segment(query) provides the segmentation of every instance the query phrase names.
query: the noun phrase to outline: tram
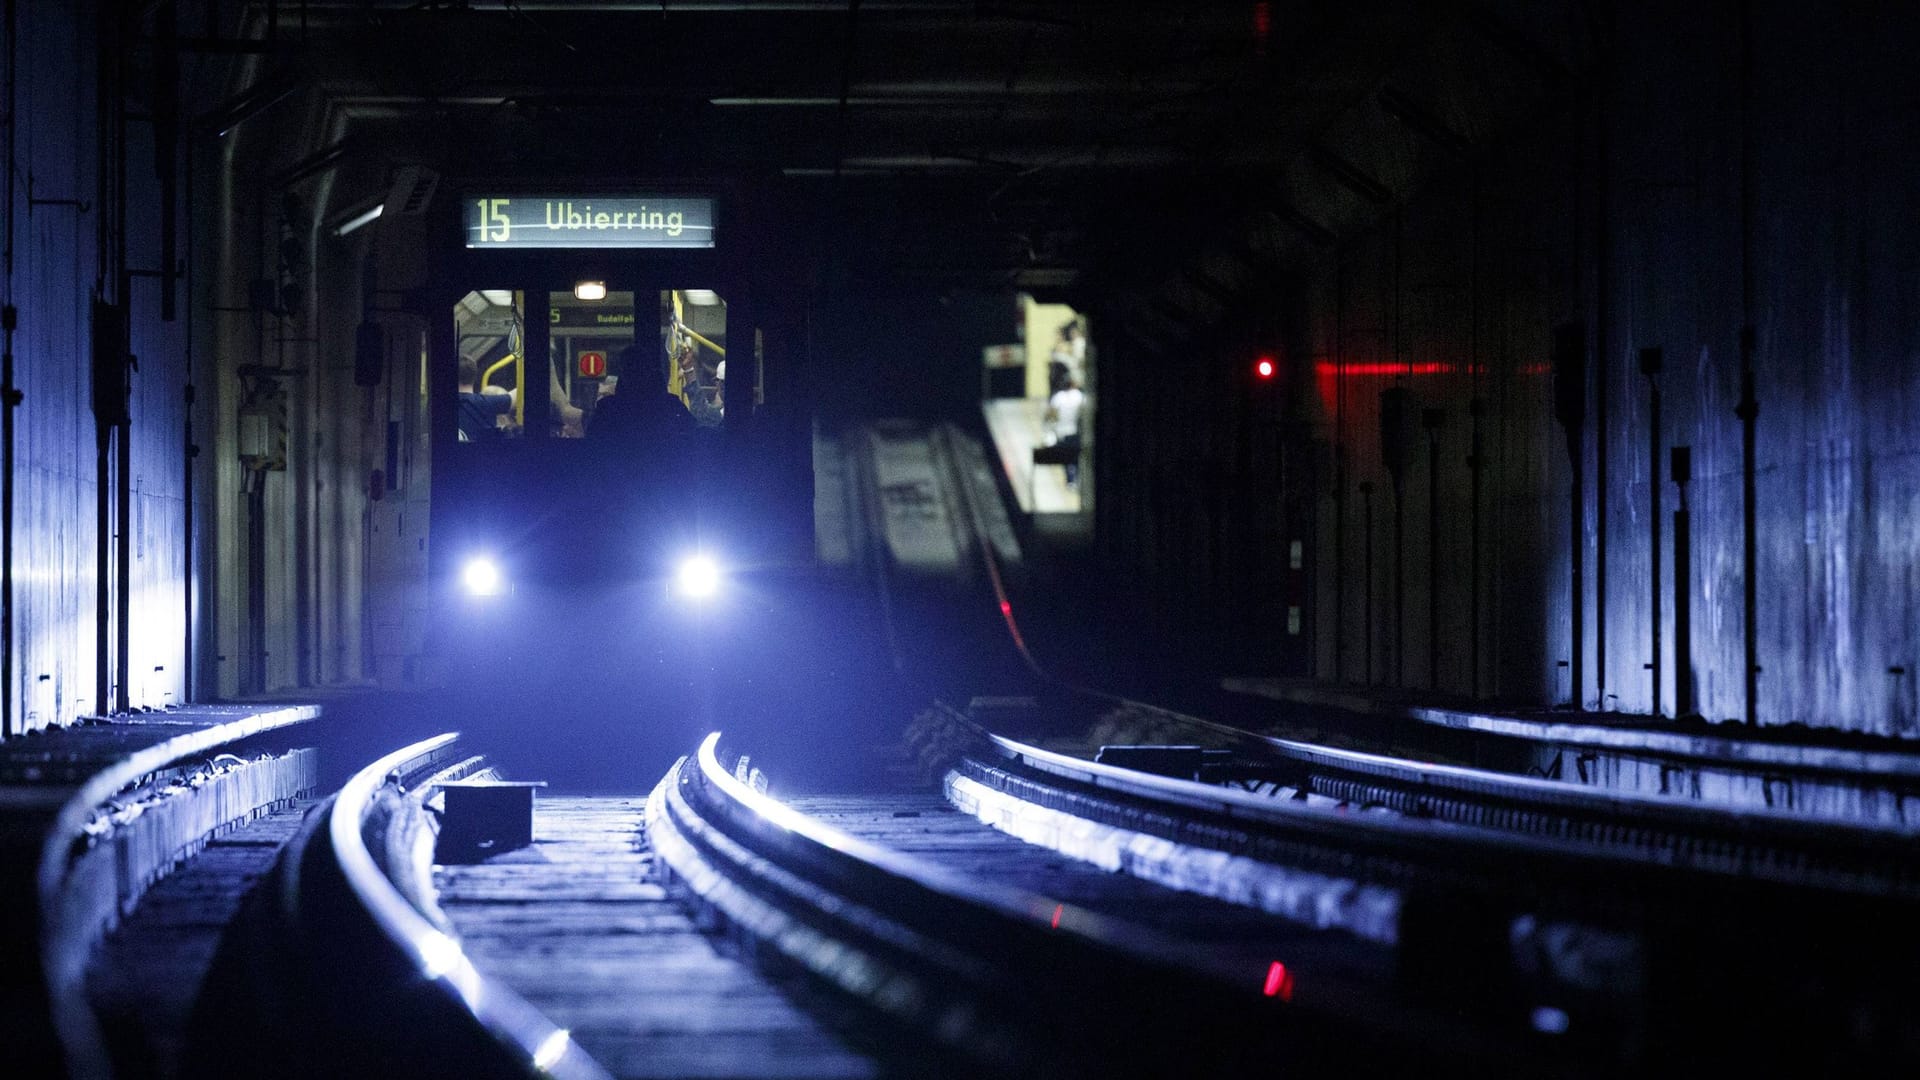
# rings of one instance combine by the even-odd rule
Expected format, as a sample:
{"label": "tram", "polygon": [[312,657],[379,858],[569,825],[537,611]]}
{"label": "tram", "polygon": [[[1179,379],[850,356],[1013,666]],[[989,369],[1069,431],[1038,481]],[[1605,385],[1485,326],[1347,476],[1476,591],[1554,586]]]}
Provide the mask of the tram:
{"label": "tram", "polygon": [[751,258],[780,248],[744,223],[752,196],[735,189],[473,183],[460,184],[437,215],[425,376],[431,403],[432,491],[428,570],[434,615],[427,642],[465,716],[519,728],[529,715],[566,711],[573,729],[631,732],[636,714],[666,742],[709,719],[717,691],[734,682],[754,623],[787,571],[811,561],[810,441],[794,328],[797,290],[773,267]]}

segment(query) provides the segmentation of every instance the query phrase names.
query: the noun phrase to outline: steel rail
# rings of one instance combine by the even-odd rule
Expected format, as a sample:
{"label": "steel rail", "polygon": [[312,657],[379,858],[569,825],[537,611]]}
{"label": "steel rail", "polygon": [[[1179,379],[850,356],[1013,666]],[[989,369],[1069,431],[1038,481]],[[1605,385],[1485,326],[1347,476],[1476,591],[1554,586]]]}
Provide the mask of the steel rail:
{"label": "steel rail", "polygon": [[[846,992],[864,992],[871,1005],[946,1039],[948,1050],[977,1050],[987,1064],[1033,1075],[1090,1066],[1080,1055],[1124,1061],[1127,1039],[1112,1046],[1113,1010],[1152,1010],[1163,1025],[1242,1022],[1237,1032],[1280,1037],[1289,1053],[1350,1062],[1356,1040],[1384,1058],[1409,1062],[1437,1049],[1462,1061],[1565,1068],[1532,1048],[1495,1047],[1486,1037],[1362,987],[1324,978],[1282,1002],[1262,988],[1272,970],[1235,971],[1190,942],[1002,881],[970,874],[861,839],[801,814],[732,774],[721,762],[719,733],[713,733],[656,788],[648,804],[648,835],[663,862],[703,904],[786,959]],[[1095,1019],[1075,1011],[1097,1014],[1106,1046],[1090,1051],[1084,1039],[1071,1060],[1059,1057],[1060,1030]],[[1125,999],[1139,987],[1156,988],[1153,1003]],[[1121,1064],[1122,1071],[1155,1067],[1135,1061]]]}
{"label": "steel rail", "polygon": [[1303,708],[1330,710],[1389,719],[1405,719],[1443,730],[1479,733],[1541,745],[1614,754],[1629,758],[1779,774],[1869,778],[1883,782],[1920,780],[1920,754],[1861,747],[1795,745],[1764,740],[1733,738],[1722,734],[1612,727],[1603,724],[1573,723],[1558,717],[1500,716],[1469,709],[1409,704],[1386,705],[1338,686],[1291,689],[1283,697],[1262,689],[1261,679],[1232,678],[1222,684],[1230,692],[1262,697]]}
{"label": "steel rail", "polygon": [[[1414,985],[1481,986],[1499,1015],[1527,1018],[1538,1032],[1581,1031],[1589,1045],[1617,1039],[1618,1067],[1653,1065],[1649,1046],[1713,1054],[1726,1049],[1725,1037],[1800,1040],[1883,1066],[1912,1053],[1876,1044],[1873,1028],[1911,1014],[1912,996],[1899,976],[1915,942],[1903,925],[1907,899],[1875,894],[1810,898],[1804,886],[1750,881],[1709,868],[1679,866],[1576,843],[1386,815],[1342,814],[1223,787],[1092,763],[988,734],[957,755],[942,782],[954,807],[1021,839],[1103,868],[1259,910],[1320,930],[1337,930],[1393,948],[1400,975]],[[1715,1022],[1649,1004],[1714,995]],[[1773,957],[1786,951],[1804,958],[1784,971]]]}
{"label": "steel rail", "polygon": [[[1725,873],[1744,872],[1762,880],[1811,885],[1869,896],[1920,898],[1919,828],[1832,822],[1768,810],[1686,803],[1638,793],[1606,792],[1575,784],[1471,768],[1428,763],[1277,738],[1142,702],[1062,678],[1046,669],[1033,654],[1019,624],[993,550],[983,539],[977,545],[1011,641],[1024,662],[1042,681],[1073,694],[1152,713],[1223,737],[1264,757],[1324,778],[1315,793],[1458,823],[1582,841],[1612,850],[1628,849],[1663,863]],[[968,507],[976,535],[984,528]]]}
{"label": "steel rail", "polygon": [[1451,765],[1422,762],[1277,738],[1198,718],[1168,714],[1258,749],[1267,758],[1298,770],[1303,788],[1342,800],[1383,806],[1410,815],[1585,842],[1607,851],[1637,851],[1664,864],[1855,893],[1920,899],[1920,829],[1873,823],[1845,824],[1772,810],[1682,802],[1636,792],[1610,792],[1570,783]]}
{"label": "steel rail", "polygon": [[237,718],[194,729],[136,750],[88,777],[63,801],[45,833],[36,870],[41,959],[54,1025],[71,1072],[77,1076],[106,1076],[111,1070],[109,1055],[85,991],[85,968],[93,943],[104,933],[119,903],[130,902],[135,896],[115,897],[107,910],[99,910],[103,897],[81,906],[61,902],[76,860],[76,842],[93,814],[116,794],[141,782],[143,778],[174,764],[274,730],[312,720],[321,714],[317,706],[294,705],[263,711],[240,707],[195,707],[195,713],[231,711]]}
{"label": "steel rail", "polygon": [[579,1080],[606,1080],[608,1074],[558,1026],[507,987],[484,976],[466,956],[457,937],[437,927],[409,901],[378,866],[363,834],[382,788],[403,784],[445,763],[443,753],[459,736],[449,732],[394,751],[357,772],[340,790],[327,816],[326,834],[339,874],[369,920],[425,986],[472,1018],[517,1070],[529,1076]]}
{"label": "steel rail", "polygon": [[[1075,818],[1089,830],[1131,830],[1162,841],[1127,851],[1123,858],[1102,850],[1093,860],[1194,891],[1195,880],[1228,890],[1206,894],[1243,903],[1252,871],[1225,878],[1217,865],[1182,870],[1197,858],[1178,849],[1182,846],[1251,861],[1281,861],[1304,872],[1323,871],[1393,889],[1464,883],[1491,867],[1520,889],[1523,898],[1552,899],[1587,916],[1630,913],[1634,919],[1666,918],[1657,898],[1674,890],[1700,896],[1742,881],[1716,865],[1693,865],[1674,859],[1650,860],[1632,850],[1601,849],[1567,836],[1539,835],[1395,815],[1337,813],[1216,784],[1143,773],[1030,746],[961,721],[978,731],[974,755],[961,752],[946,773],[949,800],[999,826],[1017,825],[1020,815],[1053,813]],[[1072,837],[1078,847],[1095,851],[1117,838],[1083,833]],[[1774,900],[1790,898],[1804,881],[1768,881]],[[1000,797],[983,801],[975,789],[954,797],[957,784],[996,789]],[[1868,891],[1865,900],[1905,899]]]}

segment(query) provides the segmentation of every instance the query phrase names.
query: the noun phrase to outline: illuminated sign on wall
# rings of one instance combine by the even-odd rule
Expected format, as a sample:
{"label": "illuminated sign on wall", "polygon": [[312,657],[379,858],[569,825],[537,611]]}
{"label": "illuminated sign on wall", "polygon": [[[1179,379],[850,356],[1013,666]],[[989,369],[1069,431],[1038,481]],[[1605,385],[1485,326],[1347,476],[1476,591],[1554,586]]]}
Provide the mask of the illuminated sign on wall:
{"label": "illuminated sign on wall", "polygon": [[710,248],[714,247],[713,199],[701,197],[602,196],[513,196],[475,196],[464,200],[465,245],[474,249],[611,248]]}

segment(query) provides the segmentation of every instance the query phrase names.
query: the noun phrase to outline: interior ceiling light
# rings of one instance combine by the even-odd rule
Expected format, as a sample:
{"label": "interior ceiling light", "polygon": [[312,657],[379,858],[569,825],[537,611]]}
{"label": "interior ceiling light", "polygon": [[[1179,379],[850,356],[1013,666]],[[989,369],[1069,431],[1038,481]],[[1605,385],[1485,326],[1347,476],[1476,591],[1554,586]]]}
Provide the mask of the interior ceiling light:
{"label": "interior ceiling light", "polygon": [[513,302],[513,295],[511,290],[481,290],[481,294],[488,303],[497,307],[511,307]]}
{"label": "interior ceiling light", "polygon": [[379,218],[384,212],[384,203],[380,202],[344,221],[335,228],[335,234],[339,236],[345,236]]}
{"label": "interior ceiling light", "polygon": [[583,301],[600,301],[605,299],[607,295],[607,288],[603,281],[583,281],[576,282],[572,293],[576,299]]}
{"label": "interior ceiling light", "polygon": [[687,303],[697,306],[712,306],[721,302],[717,293],[711,290],[699,289],[687,289],[682,292]]}

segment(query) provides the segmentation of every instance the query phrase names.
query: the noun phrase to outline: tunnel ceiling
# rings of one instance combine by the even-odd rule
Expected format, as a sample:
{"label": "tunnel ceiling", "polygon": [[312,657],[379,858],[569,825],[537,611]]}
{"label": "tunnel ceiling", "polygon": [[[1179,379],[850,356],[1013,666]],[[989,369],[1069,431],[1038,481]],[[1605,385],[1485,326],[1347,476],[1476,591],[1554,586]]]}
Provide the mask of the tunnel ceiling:
{"label": "tunnel ceiling", "polygon": [[[1267,273],[1376,219],[1438,162],[1462,156],[1559,92],[1574,16],[1558,8],[1514,3],[1511,10],[1419,3],[1110,5],[1102,3],[420,4],[352,2],[281,5],[270,29],[257,6],[244,36],[256,41],[208,123],[271,125],[288,169],[348,137],[331,167],[366,181],[402,164],[424,164],[446,175],[669,179],[782,175],[817,210],[832,275],[925,288],[1011,287],[1118,298],[1134,334],[1161,341],[1205,328]],[[277,88],[304,90],[313,109],[288,108]],[[334,201],[366,197],[342,181]]]}

